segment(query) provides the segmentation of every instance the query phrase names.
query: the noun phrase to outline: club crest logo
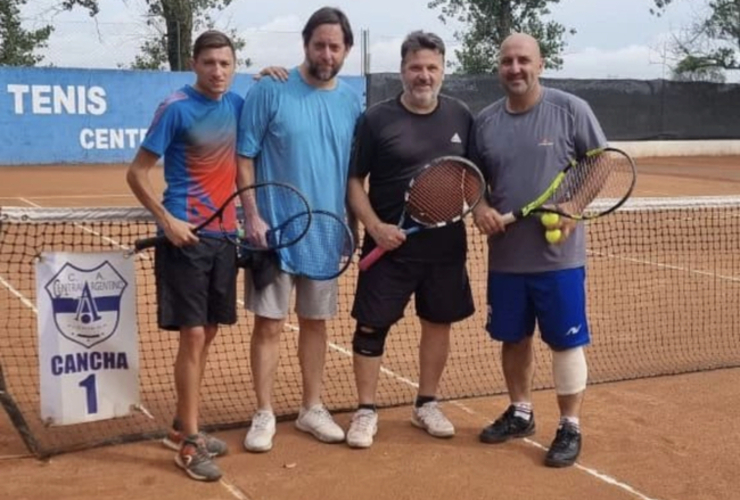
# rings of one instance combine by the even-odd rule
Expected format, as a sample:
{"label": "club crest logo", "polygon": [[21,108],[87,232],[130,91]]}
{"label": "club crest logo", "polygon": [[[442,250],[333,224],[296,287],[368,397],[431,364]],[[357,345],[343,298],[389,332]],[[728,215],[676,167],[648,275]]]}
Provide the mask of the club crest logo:
{"label": "club crest logo", "polygon": [[51,280],[45,285],[45,289],[50,296],[54,319],[58,331],[66,338],[86,348],[90,348],[105,341],[116,332],[120,319],[121,299],[128,283],[107,260],[94,269],[81,269],[67,262]]}

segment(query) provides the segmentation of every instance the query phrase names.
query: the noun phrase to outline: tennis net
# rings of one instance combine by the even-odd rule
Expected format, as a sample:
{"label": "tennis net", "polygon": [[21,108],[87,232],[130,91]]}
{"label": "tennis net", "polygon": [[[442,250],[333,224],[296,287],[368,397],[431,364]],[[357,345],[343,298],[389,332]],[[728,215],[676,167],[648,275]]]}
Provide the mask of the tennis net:
{"label": "tennis net", "polygon": [[[740,253],[740,197],[703,197],[674,199],[634,199],[614,215],[592,223],[589,228],[588,303],[593,343],[588,349],[590,382],[595,383],[740,366]],[[175,398],[172,370],[178,335],[157,329],[152,253],[141,253],[136,258],[138,325],[139,330],[141,411],[124,418],[62,427],[49,427],[40,419],[34,259],[42,251],[90,252],[127,249],[136,239],[152,235],[155,227],[147,211],[136,208],[5,208],[0,211],[0,399],[30,450],[42,456],[105,444],[145,439],[161,435],[171,421]],[[485,335],[486,241],[470,229],[469,269],[478,311],[473,317],[454,326],[452,349],[439,397],[450,399],[505,393],[497,345]],[[211,350],[202,396],[202,422],[209,431],[246,426],[255,408],[249,365],[249,342],[253,319],[241,306],[238,325],[222,329]],[[354,324],[350,316],[357,270],[354,266],[340,280],[340,313],[329,324],[329,344],[325,377],[324,403],[332,410],[350,410],[356,405],[351,359],[351,340]],[[404,319],[391,330],[379,385],[378,404],[384,407],[411,403],[417,390],[419,329],[411,303]],[[274,391],[276,412],[285,419],[295,416],[300,403],[300,372],[297,359],[297,319],[291,314],[281,340],[281,360]],[[537,389],[551,388],[549,351],[537,341]]]}

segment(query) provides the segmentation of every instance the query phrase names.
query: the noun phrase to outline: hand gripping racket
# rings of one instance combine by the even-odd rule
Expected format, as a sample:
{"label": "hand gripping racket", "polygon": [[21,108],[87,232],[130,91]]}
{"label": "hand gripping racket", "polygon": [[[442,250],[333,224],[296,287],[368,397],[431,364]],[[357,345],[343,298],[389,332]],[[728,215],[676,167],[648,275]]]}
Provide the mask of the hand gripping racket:
{"label": "hand gripping racket", "polygon": [[636,167],[631,157],[623,151],[615,148],[605,148],[592,151],[579,161],[572,161],[562,170],[557,175],[547,189],[534,200],[520,209],[503,215],[504,224],[509,224],[524,218],[533,213],[553,213],[574,220],[590,220],[612,213],[625,203],[632,193],[636,180]]}
{"label": "hand gripping racket", "polygon": [[[481,199],[485,190],[485,181],[481,173],[475,165],[465,158],[454,156],[444,156],[433,160],[411,179],[405,194],[405,205],[398,226],[408,235],[422,230],[441,227],[459,221],[469,214]],[[360,261],[359,267],[362,272],[371,266],[387,252],[382,247],[376,247]],[[407,216],[411,223],[407,225]]]}
{"label": "hand gripping racket", "polygon": [[[284,248],[294,244],[304,237],[310,226],[312,217],[309,203],[301,192],[289,184],[273,182],[266,182],[253,185],[237,190],[203,222],[194,229],[195,234],[201,236],[222,239],[236,246],[240,255],[250,252],[269,251]],[[264,235],[264,241],[251,241],[245,238],[246,228],[245,209],[236,209],[237,216],[236,227],[227,220],[228,208],[238,200],[252,200],[257,208],[259,217],[265,222],[267,229]],[[139,251],[156,245],[167,240],[165,234],[153,237],[137,240],[134,244],[135,251]]]}

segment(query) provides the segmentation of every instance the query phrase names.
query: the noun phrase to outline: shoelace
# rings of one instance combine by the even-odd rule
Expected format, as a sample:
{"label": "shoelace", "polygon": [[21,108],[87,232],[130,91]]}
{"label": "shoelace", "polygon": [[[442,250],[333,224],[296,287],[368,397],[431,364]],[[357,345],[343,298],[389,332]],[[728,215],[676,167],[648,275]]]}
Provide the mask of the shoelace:
{"label": "shoelace", "polygon": [[191,446],[195,449],[195,453],[192,455],[194,463],[200,462],[211,459],[211,456],[204,444],[199,443],[187,442],[187,445]]}
{"label": "shoelace", "polygon": [[507,410],[501,417],[494,422],[494,425],[499,425],[504,424],[509,429],[517,430],[518,425],[518,420],[524,420],[519,418],[514,415],[514,411]]}
{"label": "shoelace", "polygon": [[577,433],[570,429],[566,428],[562,428],[557,431],[555,441],[551,447],[557,451],[561,451],[567,449],[570,443],[570,439],[577,437]]}
{"label": "shoelace", "polygon": [[267,413],[257,413],[253,421],[252,425],[254,429],[262,431],[263,430],[267,430],[270,425],[272,421],[271,415]]}
{"label": "shoelace", "polygon": [[207,443],[215,439],[213,437],[206,433],[201,431],[197,434],[204,440],[204,442],[207,446]]}
{"label": "shoelace", "polygon": [[331,415],[327,409],[323,406],[310,410],[310,413],[315,413],[316,417],[322,424],[327,422],[331,419]]}
{"label": "shoelace", "polygon": [[353,424],[356,424],[356,428],[357,427],[364,432],[372,430],[373,426],[373,421],[374,413],[368,412],[365,412],[357,414],[353,418]]}
{"label": "shoelace", "polygon": [[446,419],[439,408],[437,402],[429,403],[424,405],[420,408],[418,413],[422,419],[428,422],[441,423],[445,421]]}

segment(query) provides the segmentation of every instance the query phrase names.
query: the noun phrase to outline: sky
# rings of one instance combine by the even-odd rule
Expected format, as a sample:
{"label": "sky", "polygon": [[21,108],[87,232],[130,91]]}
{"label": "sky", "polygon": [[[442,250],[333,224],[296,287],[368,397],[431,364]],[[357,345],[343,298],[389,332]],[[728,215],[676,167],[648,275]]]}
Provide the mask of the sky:
{"label": "sky", "polygon": [[[310,0],[234,0],[229,7],[216,15],[216,26],[221,29],[234,28],[248,42],[243,54],[251,59],[252,67],[241,71],[252,72],[269,65],[293,66],[301,62],[303,57],[300,31],[312,12],[325,5],[339,6],[348,15],[354,31],[356,43],[342,70],[345,75],[361,75],[362,63],[360,46],[361,32],[366,29],[369,35],[370,72],[398,72],[401,42],[406,34],[417,29],[435,32],[444,39],[451,57],[457,44],[453,33],[462,26],[440,22],[438,9],[428,9],[428,0],[335,0],[329,3]],[[670,70],[664,53],[667,41],[704,12],[705,0],[681,0],[674,2],[663,16],[658,18],[649,13],[653,0],[563,0],[551,6],[551,18],[577,31],[575,35],[567,35],[563,69],[559,71],[547,71],[544,76],[555,78],[629,78],[642,79],[669,78]],[[81,10],[59,13],[50,8],[57,0],[32,0],[22,11],[26,30],[47,22],[56,26],[47,49],[39,52],[46,56],[44,62],[63,67],[126,67],[138,52],[139,39],[149,31],[143,15],[146,11],[146,0],[100,0],[101,11],[95,20]],[[727,81],[740,81],[740,75],[730,75]]]}

